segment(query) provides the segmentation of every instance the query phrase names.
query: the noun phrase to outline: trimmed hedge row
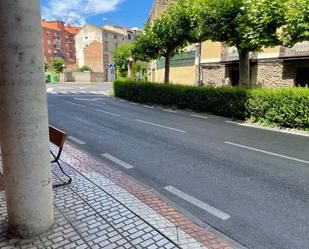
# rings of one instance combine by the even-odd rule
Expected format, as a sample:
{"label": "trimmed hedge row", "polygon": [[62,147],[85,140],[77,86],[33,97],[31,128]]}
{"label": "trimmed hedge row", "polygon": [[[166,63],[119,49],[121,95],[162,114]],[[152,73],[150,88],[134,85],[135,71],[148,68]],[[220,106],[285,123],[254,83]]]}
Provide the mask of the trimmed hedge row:
{"label": "trimmed hedge row", "polygon": [[292,128],[309,129],[309,88],[290,88],[272,89],[229,87],[219,87],[221,88],[188,86],[169,84],[163,84],[144,82],[139,82],[121,79],[114,81],[114,88],[115,96],[121,98],[136,102],[147,104],[155,104],[165,106],[169,106],[181,109],[189,109],[198,112],[206,112],[221,116],[239,119],[243,120],[250,119],[256,122],[261,122],[266,124]]}

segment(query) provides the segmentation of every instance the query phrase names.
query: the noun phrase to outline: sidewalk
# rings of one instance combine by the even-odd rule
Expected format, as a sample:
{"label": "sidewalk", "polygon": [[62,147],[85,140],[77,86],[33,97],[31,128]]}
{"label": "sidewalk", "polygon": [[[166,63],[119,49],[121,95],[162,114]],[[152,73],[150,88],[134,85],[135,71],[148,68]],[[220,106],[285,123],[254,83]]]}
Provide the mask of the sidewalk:
{"label": "sidewalk", "polygon": [[[54,190],[54,201],[55,223],[52,229],[45,234],[30,240],[18,240],[11,238],[6,234],[7,228],[7,221],[5,203],[5,198],[2,185],[2,178],[0,174],[0,249],[23,248],[75,248],[79,249],[88,248],[117,248],[121,249],[136,248],[163,248],[167,249],[174,248],[193,249],[197,248],[214,249],[233,249],[222,242],[216,237],[192,222],[172,207],[162,201],[152,193],[128,178],[121,173],[99,162],[68,144],[66,145],[61,158],[63,167],[72,177],[73,181],[71,185],[58,188]],[[53,171],[53,182],[60,182],[63,176],[55,165]]]}

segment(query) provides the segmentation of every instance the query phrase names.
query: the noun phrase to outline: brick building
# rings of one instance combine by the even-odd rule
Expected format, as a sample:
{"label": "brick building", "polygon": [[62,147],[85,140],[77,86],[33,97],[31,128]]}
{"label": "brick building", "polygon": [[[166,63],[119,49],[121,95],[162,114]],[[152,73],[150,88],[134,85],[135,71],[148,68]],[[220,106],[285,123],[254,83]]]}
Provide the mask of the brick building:
{"label": "brick building", "polygon": [[80,27],[76,27],[68,25],[61,21],[48,21],[42,20],[41,22],[43,37],[43,42],[44,56],[45,60],[49,63],[53,60],[54,57],[60,57],[64,59],[67,66],[71,66],[76,64],[76,56],[75,43],[74,36],[80,31]]}

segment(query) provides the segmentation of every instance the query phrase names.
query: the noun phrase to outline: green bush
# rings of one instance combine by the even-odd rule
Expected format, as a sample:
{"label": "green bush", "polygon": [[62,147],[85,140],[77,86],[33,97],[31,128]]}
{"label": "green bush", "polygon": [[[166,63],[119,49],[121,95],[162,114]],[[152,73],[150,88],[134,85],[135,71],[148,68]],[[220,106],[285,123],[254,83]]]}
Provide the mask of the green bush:
{"label": "green bush", "polygon": [[90,66],[85,65],[81,67],[76,70],[78,72],[88,72],[86,71],[91,72],[92,72],[92,70]]}
{"label": "green bush", "polygon": [[163,84],[144,82],[139,82],[121,79],[114,82],[114,88],[115,96],[136,102],[147,104],[153,104],[165,106],[169,106],[182,109],[189,109],[198,112],[206,112],[221,116],[239,119],[243,120],[248,119],[258,122],[284,127],[305,129],[309,129],[309,88],[303,88],[264,89],[259,88],[221,87],[220,88],[187,86],[170,84]]}

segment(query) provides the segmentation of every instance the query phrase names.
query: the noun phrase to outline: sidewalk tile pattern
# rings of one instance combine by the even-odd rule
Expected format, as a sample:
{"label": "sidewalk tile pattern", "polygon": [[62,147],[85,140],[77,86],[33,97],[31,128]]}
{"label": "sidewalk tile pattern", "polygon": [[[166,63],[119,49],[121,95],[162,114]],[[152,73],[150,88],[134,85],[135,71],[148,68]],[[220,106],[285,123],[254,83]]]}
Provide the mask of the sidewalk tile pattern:
{"label": "sidewalk tile pattern", "polygon": [[[97,249],[102,248],[115,249],[124,249],[135,248],[139,249],[148,248],[154,248],[171,249],[179,247],[131,211],[96,185],[68,166],[64,165],[65,170],[72,176],[73,182],[70,186],[61,187],[54,190],[54,203],[55,223],[52,229],[48,232],[38,237],[28,240],[19,240],[11,238],[7,235],[7,218],[4,192],[0,192],[0,248],[5,249],[18,248],[22,249],[31,248],[46,248],[50,249],[63,248],[75,248],[79,249],[88,248]],[[53,182],[58,183],[62,181],[62,176],[58,169],[54,167],[53,172]]]}
{"label": "sidewalk tile pattern", "polygon": [[[148,221],[156,228],[164,234],[170,237],[175,243],[180,244],[184,248],[198,248],[221,249],[232,249],[232,247],[204,229],[190,220],[168,204],[158,198],[156,195],[135,182],[131,180],[120,172],[109,167],[94,159],[88,155],[73,147],[69,144],[66,144],[62,160],[79,171],[85,174],[88,172],[94,171],[110,180],[108,186],[104,186],[105,191],[116,197],[128,206],[138,214]],[[121,190],[124,190],[128,192],[136,199],[140,201],[138,205],[135,208],[127,202],[125,198],[121,199]],[[164,222],[159,218],[159,222],[155,222],[156,218],[152,212],[155,212],[160,218],[164,218]],[[149,207],[148,212],[145,207],[141,208],[142,211],[137,211],[138,207],[143,205]],[[116,185],[117,187],[110,188],[111,185]],[[91,178],[95,183],[95,177]],[[131,202],[134,199],[129,198]],[[148,214],[151,218],[147,217]]]}
{"label": "sidewalk tile pattern", "polygon": [[[119,172],[101,163],[84,153],[67,144],[62,157],[64,170],[69,173],[73,180],[71,185],[55,189],[54,196],[55,223],[52,229],[48,232],[31,240],[18,240],[10,238],[7,234],[7,219],[4,192],[1,192],[1,176],[0,179],[0,249],[21,248],[115,248],[123,249],[130,248],[151,248],[216,249],[233,249],[218,238],[192,222],[176,210],[161,200],[152,193]],[[64,180],[62,174],[57,167],[53,167],[53,182],[58,183]]]}

